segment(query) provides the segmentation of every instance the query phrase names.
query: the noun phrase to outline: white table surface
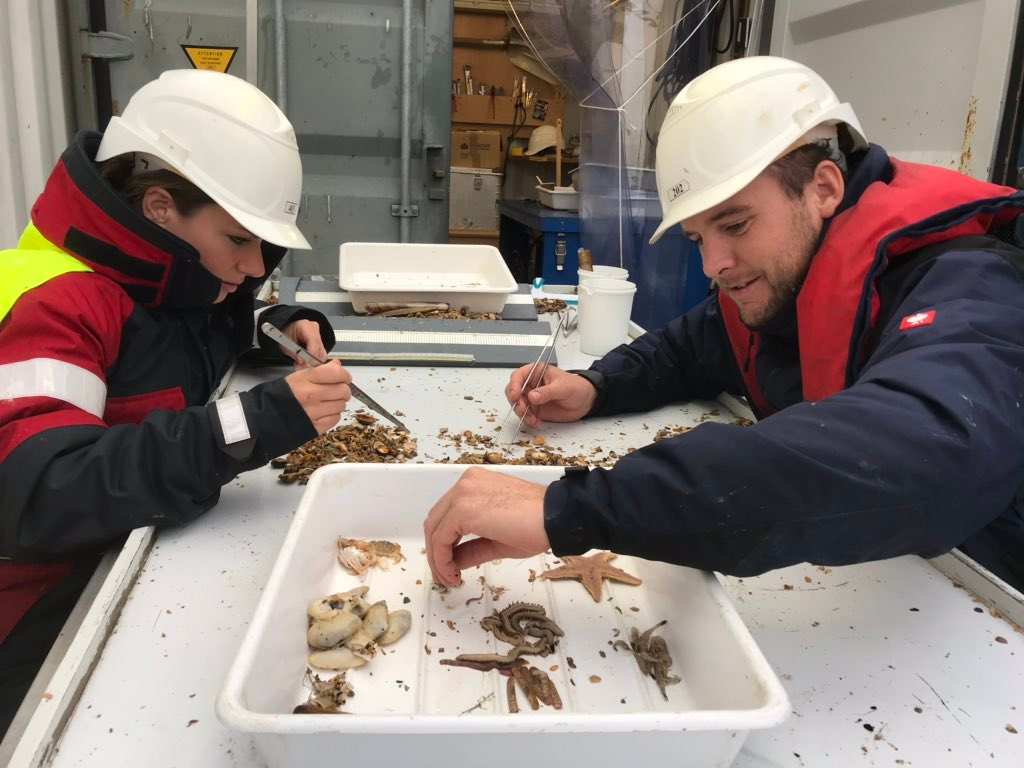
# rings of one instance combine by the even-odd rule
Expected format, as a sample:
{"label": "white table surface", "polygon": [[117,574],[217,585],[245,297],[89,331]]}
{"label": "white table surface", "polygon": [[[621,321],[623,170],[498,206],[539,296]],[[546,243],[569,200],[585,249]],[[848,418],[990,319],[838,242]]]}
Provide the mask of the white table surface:
{"label": "white table surface", "polygon": [[[1024,732],[1024,712],[1024,635],[924,560],[910,557],[866,565],[829,569],[804,564],[755,578],[721,580],[764,654],[782,679],[792,704],[792,714],[781,727],[751,733],[734,764],[738,768],[773,766],[1024,766]],[[279,483],[276,470],[265,468],[241,475],[225,487],[219,505],[188,526],[161,530],[50,761],[53,766],[260,767],[265,766],[249,737],[228,731],[215,717],[214,704],[304,489]],[[457,456],[460,449],[437,437],[440,427],[488,434],[506,413],[502,393],[509,371],[488,369],[354,367],[355,379],[384,406],[399,411],[419,442],[419,462]],[[638,416],[545,427],[548,444],[569,455],[596,444],[618,452],[647,443],[661,426],[694,424],[712,408],[727,422],[735,416],[715,403],[693,403]],[[564,367],[585,367],[590,359],[573,351],[573,337],[558,350]],[[232,387],[242,389],[287,369],[238,373]],[[629,755],[612,755],[607,765],[628,765]]]}

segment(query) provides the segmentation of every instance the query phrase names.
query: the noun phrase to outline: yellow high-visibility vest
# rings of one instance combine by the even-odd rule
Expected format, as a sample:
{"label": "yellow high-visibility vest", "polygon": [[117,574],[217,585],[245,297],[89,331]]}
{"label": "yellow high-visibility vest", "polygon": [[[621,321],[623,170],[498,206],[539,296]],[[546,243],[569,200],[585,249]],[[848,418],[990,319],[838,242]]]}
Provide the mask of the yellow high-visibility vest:
{"label": "yellow high-visibility vest", "polygon": [[26,292],[62,274],[73,272],[90,272],[91,268],[51,243],[30,223],[19,241],[17,248],[0,251],[0,322],[6,317],[17,300]]}

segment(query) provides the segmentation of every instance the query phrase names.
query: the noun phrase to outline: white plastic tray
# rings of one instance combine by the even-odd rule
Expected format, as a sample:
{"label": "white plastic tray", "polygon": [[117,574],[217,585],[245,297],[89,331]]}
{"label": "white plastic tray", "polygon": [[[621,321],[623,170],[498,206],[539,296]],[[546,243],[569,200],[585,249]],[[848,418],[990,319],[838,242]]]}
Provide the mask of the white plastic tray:
{"label": "white plastic tray", "polygon": [[537,185],[536,188],[539,194],[539,198],[542,205],[557,210],[578,210],[579,206],[579,193],[573,186],[565,187],[550,187],[546,185]]}
{"label": "white plastic tray", "polygon": [[446,302],[456,309],[466,308],[475,312],[501,312],[508,295],[517,291],[518,286],[498,250],[492,246],[480,245],[370,243],[353,242],[340,245],[339,268],[339,286],[350,293],[354,311],[363,312],[368,302],[388,302],[421,301]]}
{"label": "white plastic tray", "polygon": [[[444,595],[433,590],[423,548],[422,523],[427,511],[467,468],[447,465],[332,465],[317,471],[310,481],[216,706],[218,716],[229,728],[250,734],[270,768],[350,765],[539,767],[594,766],[729,766],[750,730],[774,726],[784,720],[790,710],[785,692],[712,573],[620,556],[614,564],[644,579],[642,587],[606,582],[603,601],[596,604],[577,581],[528,580],[530,576],[556,564],[554,556],[498,561],[464,574],[465,585]],[[344,706],[352,715],[293,715],[290,710],[309,695],[302,681],[307,666],[306,605],[316,598],[361,584],[336,563],[337,536],[399,541],[408,561],[387,571],[372,568],[364,578],[370,598],[413,611],[410,633],[362,668],[348,673],[356,695]],[[515,601],[539,602],[566,633],[554,655],[526,658],[551,676],[565,705],[560,711],[546,706],[532,712],[521,693],[519,714],[507,712],[504,676],[438,664],[463,653],[507,650],[479,626],[480,619]],[[651,679],[642,677],[631,653],[611,649],[613,639],[628,639],[630,626],[645,630],[664,618],[669,623],[658,632],[666,639],[680,683],[669,687],[667,703]],[[559,468],[511,467],[509,474],[545,484],[562,475]],[[479,577],[508,591],[496,602],[478,581]]]}

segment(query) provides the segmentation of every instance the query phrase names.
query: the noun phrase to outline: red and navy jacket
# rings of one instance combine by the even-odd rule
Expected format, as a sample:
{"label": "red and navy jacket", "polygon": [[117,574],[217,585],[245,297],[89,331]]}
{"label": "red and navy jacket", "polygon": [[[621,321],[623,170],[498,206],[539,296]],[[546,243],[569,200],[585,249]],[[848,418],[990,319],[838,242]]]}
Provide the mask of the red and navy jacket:
{"label": "red and navy jacket", "polygon": [[681,436],[641,448],[608,469],[555,482],[545,496],[545,524],[555,554],[575,554],[594,547],[737,575],[750,575],[801,562],[840,565],[910,554],[934,556],[959,546],[1013,584],[1024,585],[1024,254],[999,238],[1012,239],[1013,223],[1024,210],[1024,193],[976,181],[952,172],[893,160],[875,145],[858,158],[840,209],[829,222],[793,307],[755,333],[741,325],[731,302],[717,294],[670,324],[608,354],[585,374],[599,390],[591,416],[643,411],[681,400],[713,398],[723,391],[747,397],[762,420],[750,427],[708,422]]}
{"label": "red and navy jacket", "polygon": [[[62,273],[22,293],[0,325],[0,439],[0,642],[30,606],[70,571],[69,560],[85,559],[136,527],[188,522],[215,504],[222,486],[244,470],[252,469],[316,436],[316,430],[282,378],[241,394],[231,424],[245,423],[249,436],[244,440],[225,440],[218,404],[208,402],[230,365],[256,341],[268,353],[282,357],[272,340],[255,336],[254,292],[263,281],[252,279],[217,305],[220,281],[201,266],[196,249],[137,213],[102,177],[93,161],[101,135],[83,131],[63,155],[32,210],[32,224],[47,242],[92,269]],[[327,319],[310,309],[272,306],[259,317],[281,328],[303,317],[318,320],[328,350],[334,341]],[[284,250],[263,244],[267,274],[279,263]],[[7,251],[0,257],[29,254],[33,251]]]}

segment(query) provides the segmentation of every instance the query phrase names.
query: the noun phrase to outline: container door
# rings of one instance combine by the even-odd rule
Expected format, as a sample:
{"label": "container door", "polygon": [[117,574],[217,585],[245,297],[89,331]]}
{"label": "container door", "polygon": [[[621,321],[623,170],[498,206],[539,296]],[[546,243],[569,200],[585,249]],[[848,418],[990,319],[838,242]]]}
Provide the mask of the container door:
{"label": "container door", "polygon": [[[409,1],[411,40],[407,137],[409,141],[408,198],[402,201],[403,73],[403,0],[246,0],[91,0],[87,3],[67,0],[74,55],[91,66],[75,67],[77,127],[102,128],[139,87],[168,69],[193,67],[218,69],[253,81],[282,107],[295,127],[304,167],[304,190],[297,222],[314,249],[290,253],[282,267],[286,274],[338,274],[338,244],[349,241],[412,242],[447,242],[452,4],[446,0]],[[255,63],[248,57],[253,39],[257,53]]]}
{"label": "container door", "polygon": [[879,144],[897,158],[952,168],[982,180],[1015,184],[1020,125],[1020,55],[1012,55],[1019,44],[1019,4],[1014,0],[779,0],[766,4],[771,17],[769,53],[801,61],[816,70],[855,110],[870,141]]}

